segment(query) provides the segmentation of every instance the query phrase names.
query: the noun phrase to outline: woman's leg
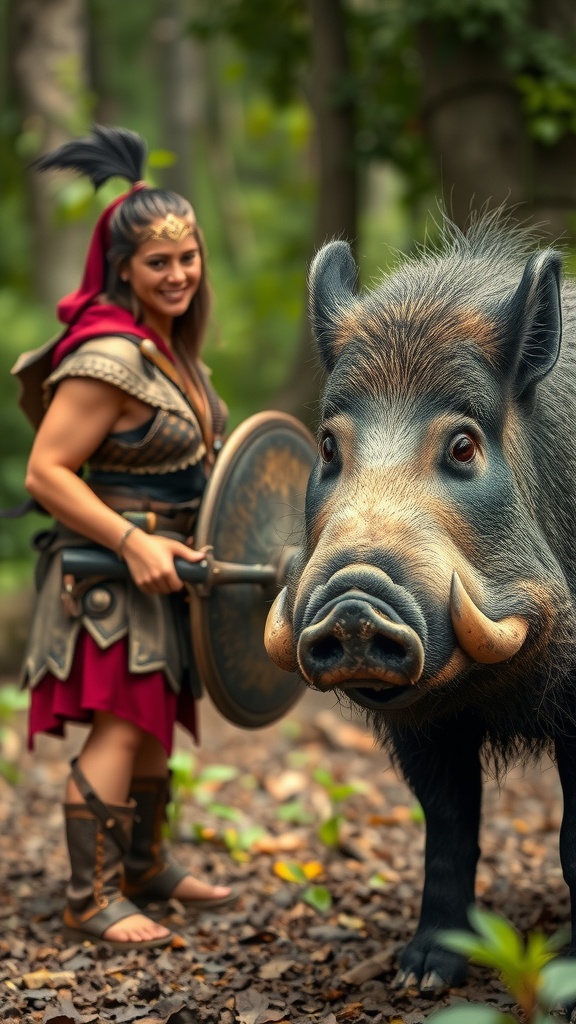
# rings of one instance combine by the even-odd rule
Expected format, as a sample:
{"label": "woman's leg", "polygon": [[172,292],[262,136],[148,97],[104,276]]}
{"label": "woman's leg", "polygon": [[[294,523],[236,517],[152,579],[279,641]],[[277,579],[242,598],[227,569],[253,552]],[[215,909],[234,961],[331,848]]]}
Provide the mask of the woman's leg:
{"label": "woman's leg", "polygon": [[[105,712],[96,711],[90,733],[78,759],[78,765],[102,803],[118,806],[127,804],[130,784],[139,750],[146,742],[147,734],[132,723]],[[104,939],[119,942],[133,942],[161,938],[169,934],[168,930],[139,912],[122,919],[109,927],[103,934]],[[66,789],[66,803],[79,804],[85,802],[74,780],[69,778]]]}
{"label": "woman's leg", "polygon": [[[142,742],[139,746],[134,761],[134,775],[135,785],[132,794],[138,802],[139,796],[138,781],[157,779],[159,784],[166,781],[168,777],[168,766],[166,753],[160,742],[154,737],[146,733]],[[175,886],[170,895],[183,901],[206,900],[223,900],[230,896],[232,891],[230,887],[217,885],[213,886],[202,882],[194,878],[190,874],[186,874]]]}

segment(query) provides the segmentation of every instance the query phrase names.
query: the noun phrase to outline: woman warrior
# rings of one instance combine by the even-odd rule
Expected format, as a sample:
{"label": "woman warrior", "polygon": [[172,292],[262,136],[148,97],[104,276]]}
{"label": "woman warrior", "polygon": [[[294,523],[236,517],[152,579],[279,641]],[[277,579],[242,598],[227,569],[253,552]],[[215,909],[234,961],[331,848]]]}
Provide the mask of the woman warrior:
{"label": "woman warrior", "polygon": [[[58,317],[68,327],[55,343],[20,361],[15,373],[51,362],[43,387],[44,408],[27,468],[26,489],[56,521],[54,528],[38,537],[37,599],[23,672],[32,690],[29,727],[30,747],[37,732],[63,735],[65,722],[89,722],[89,733],[67,781],[64,810],[71,870],[64,921],[68,936],[123,949],[167,945],[172,933],[139,911],[146,903],[175,897],[195,909],[215,909],[235,898],[230,888],[201,883],[167,857],[161,846],[161,832],[168,795],[168,762],[176,719],[196,735],[192,688],[195,675],[186,638],[187,608],[173,559],[202,560],[203,554],[189,546],[196,512],[222,436],[226,409],[212,388],[200,355],[210,304],[203,240],[190,202],[174,192],[148,186],[141,179],[147,149],[141,137],[124,129],[94,126],[91,136],[67,143],[37,161],[39,169],[73,169],[88,176],[96,189],[114,175],[128,179],[132,188],[109,205],[95,226],[81,287],[58,304]],[[61,549],[92,544],[108,547],[127,563],[129,582],[62,579]]]}

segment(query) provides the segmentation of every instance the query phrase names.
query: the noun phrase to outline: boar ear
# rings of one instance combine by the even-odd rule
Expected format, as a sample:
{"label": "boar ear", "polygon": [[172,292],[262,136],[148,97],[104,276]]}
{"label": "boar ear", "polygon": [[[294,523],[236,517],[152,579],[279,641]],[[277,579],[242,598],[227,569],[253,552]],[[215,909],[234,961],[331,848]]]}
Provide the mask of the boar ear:
{"label": "boar ear", "polygon": [[559,252],[549,249],[532,255],[526,266],[521,281],[506,311],[509,337],[511,341],[509,353],[516,397],[524,396],[533,391],[535,385],[547,375],[554,365],[558,357],[562,331],[560,285],[562,261]]}
{"label": "boar ear", "polygon": [[339,355],[337,340],[338,329],[342,324],[343,315],[355,297],[355,288],[358,270],[349,243],[342,241],[334,241],[323,247],[314,258],[309,275],[309,302],[312,327],[324,365],[330,373]]}

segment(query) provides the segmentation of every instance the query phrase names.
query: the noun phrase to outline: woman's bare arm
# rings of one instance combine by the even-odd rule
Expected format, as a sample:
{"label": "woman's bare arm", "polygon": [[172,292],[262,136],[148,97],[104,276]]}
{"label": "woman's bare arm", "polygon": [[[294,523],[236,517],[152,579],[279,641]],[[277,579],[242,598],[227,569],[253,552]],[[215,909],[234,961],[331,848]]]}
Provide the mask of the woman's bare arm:
{"label": "woman's bare arm", "polygon": [[[66,526],[92,541],[117,551],[128,524],[126,520],[102,502],[76,473],[111,432],[128,428],[130,418],[129,398],[115,386],[90,378],[68,378],[60,383],[38,431],[30,456],[25,483],[27,490],[48,512]],[[174,557],[179,556],[197,562],[203,555],[174,540],[146,535],[141,529],[131,533],[123,547],[123,554],[135,582],[148,593],[167,593],[181,588],[182,584],[174,570]]]}

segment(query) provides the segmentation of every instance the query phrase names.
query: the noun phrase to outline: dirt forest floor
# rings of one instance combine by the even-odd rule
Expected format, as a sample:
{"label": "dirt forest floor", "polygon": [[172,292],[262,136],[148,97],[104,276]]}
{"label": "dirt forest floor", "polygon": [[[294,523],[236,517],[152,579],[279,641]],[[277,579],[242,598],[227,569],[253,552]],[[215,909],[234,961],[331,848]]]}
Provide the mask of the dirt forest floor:
{"label": "dirt forest floor", "polygon": [[[67,862],[62,840],[61,793],[69,759],[81,741],[82,729],[73,727],[66,742],[43,738],[34,758],[19,749],[25,721],[20,717],[8,740],[9,754],[20,773],[14,786],[0,780],[0,1021],[88,1024],[103,1022],[151,1024],[403,1024],[418,1024],[445,1003],[489,1002],[506,1011],[512,1001],[491,971],[472,967],[468,985],[433,1001],[412,990],[395,992],[396,952],[415,929],[422,883],[423,825],[414,802],[360,722],[345,714],[326,697],[309,693],[283,722],[254,733],[232,728],[203,700],[202,707],[203,744],[199,751],[181,734],[177,748],[192,793],[180,793],[176,857],[204,878],[235,884],[240,894],[237,904],[225,913],[192,917],[175,901],[155,912],[176,934],[171,948],[122,954],[89,946],[65,944],[60,924]],[[515,769],[500,792],[489,782],[485,796],[478,892],[480,904],[507,916],[522,932],[540,928],[550,934],[569,921],[567,894],[560,872],[557,849],[562,800],[554,768],[547,764],[527,772]],[[344,819],[326,827],[321,839],[318,828],[338,811]],[[221,765],[233,766],[237,773],[223,771]],[[304,897],[321,904],[317,910]]]}

